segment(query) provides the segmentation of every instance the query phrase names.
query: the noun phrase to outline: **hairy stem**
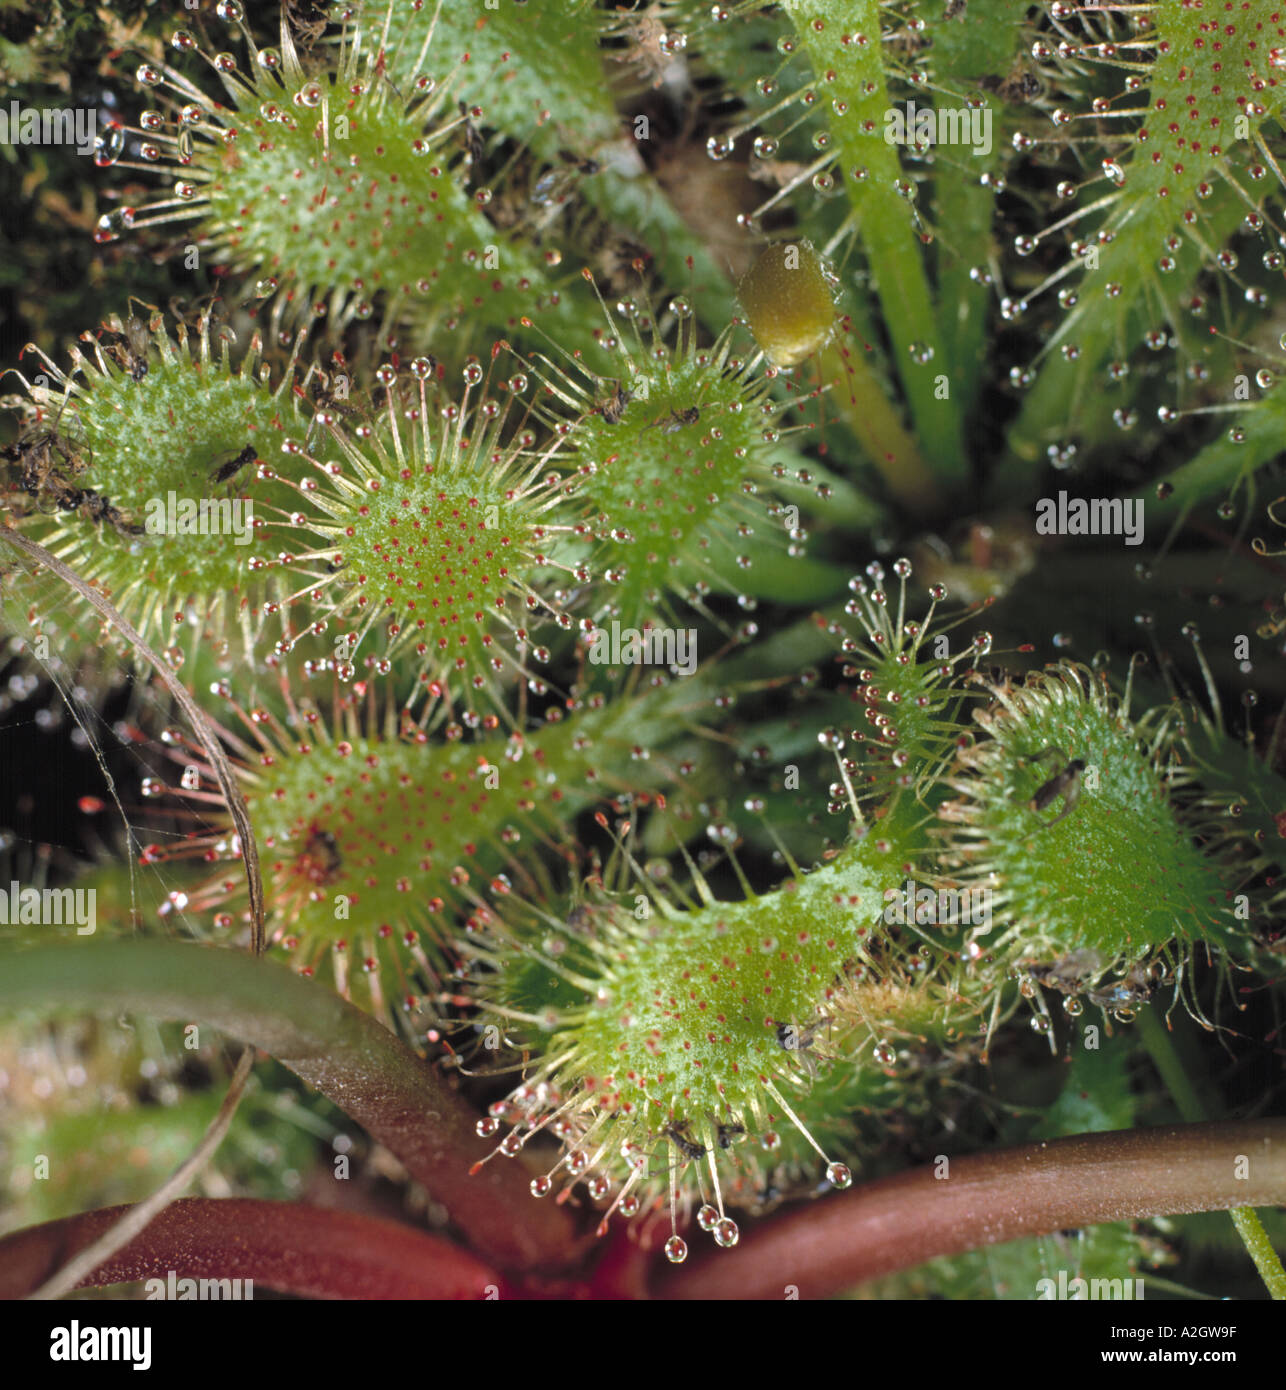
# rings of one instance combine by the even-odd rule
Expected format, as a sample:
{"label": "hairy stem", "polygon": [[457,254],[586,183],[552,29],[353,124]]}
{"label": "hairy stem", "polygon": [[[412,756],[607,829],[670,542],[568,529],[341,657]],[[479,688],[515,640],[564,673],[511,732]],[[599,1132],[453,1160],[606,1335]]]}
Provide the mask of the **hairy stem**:
{"label": "hairy stem", "polygon": [[825,379],[836,382],[836,389],[830,398],[874,466],[879,470],[894,500],[917,516],[931,515],[940,502],[935,478],[920,454],[915,442],[903,427],[879,377],[865,359],[861,330],[854,324],[850,346],[830,346],[821,354],[821,370]]}
{"label": "hairy stem", "polygon": [[[1191,1123],[1207,1118],[1208,1110],[1181,1059],[1170,1031],[1163,1026],[1155,1010],[1147,1007],[1139,1016],[1138,1024],[1140,1037],[1181,1115]],[[1230,1214],[1237,1232],[1274,1300],[1286,1298],[1286,1274],[1257,1214],[1251,1207],[1235,1207]],[[1198,1077],[1201,1071],[1195,1067],[1190,1074]]]}
{"label": "hairy stem", "polygon": [[[829,102],[847,103],[846,115],[832,117],[831,126],[839,167],[860,224],[859,232],[897,355],[896,364],[924,453],[933,460],[946,487],[961,487],[966,467],[960,412],[955,399],[938,399],[934,387],[935,368],[912,361],[911,348],[942,363],[945,354],[910,204],[895,191],[903,175],[898,150],[883,139],[885,109],[889,106],[881,47],[881,8],[877,0],[789,0],[785,6],[814,68],[820,94]],[[849,30],[862,33],[867,42],[843,46],[841,36]],[[865,178],[854,173],[865,168]]]}
{"label": "hairy stem", "polygon": [[[251,1199],[186,1199],[173,1204],[125,1247],[78,1279],[76,1287],[100,1286],[158,1278],[249,1279],[280,1292],[323,1299],[474,1299],[486,1297],[488,1285],[500,1292],[501,1278],[476,1257],[415,1228],[355,1213]],[[0,1299],[26,1297],[49,1271],[78,1252],[88,1250],[105,1231],[129,1217],[134,1208],[124,1206],[89,1212],[15,1233],[0,1241]]]}
{"label": "hairy stem", "polygon": [[1233,1222],[1247,1250],[1255,1264],[1272,1298],[1277,1301],[1286,1301],[1286,1274],[1281,1260],[1273,1246],[1258,1215],[1252,1207],[1235,1208],[1231,1213]]}
{"label": "hairy stem", "polygon": [[515,1163],[491,1164],[477,1178],[467,1176],[482,1147],[473,1132],[477,1114],[442,1083],[438,1073],[371,1018],[337,996],[277,965],[234,952],[172,942],[125,941],[102,943],[62,943],[0,955],[0,1012],[50,1013],[67,1009],[114,1013],[124,1010],[181,1022],[198,1020],[267,1052],[339,1106],[399,1160],[443,1204],[476,1249],[505,1266],[524,1267],[559,1262],[573,1255],[571,1218],[563,1208],[532,1202],[525,1174]]}
{"label": "hairy stem", "polygon": [[877,1277],[945,1256],[1024,1237],[1106,1222],[1237,1207],[1286,1204],[1286,1118],[1190,1125],[1088,1134],[950,1160],[949,1177],[939,1178],[940,1165],[927,1165],[791,1211],[748,1233],[733,1254],[718,1252],[666,1277],[659,1291],[665,1298],[784,1298],[792,1285],[801,1297],[826,1297]]}
{"label": "hairy stem", "polygon": [[77,1287],[97,1269],[107,1263],[149,1226],[163,1210],[174,1202],[211,1159],[230,1127],[254,1062],[254,1049],[245,1048],[218,1113],[195,1150],[185,1159],[155,1193],[136,1205],[125,1209],[120,1221],[72,1258],[33,1293],[31,1297],[42,1300],[58,1298]]}

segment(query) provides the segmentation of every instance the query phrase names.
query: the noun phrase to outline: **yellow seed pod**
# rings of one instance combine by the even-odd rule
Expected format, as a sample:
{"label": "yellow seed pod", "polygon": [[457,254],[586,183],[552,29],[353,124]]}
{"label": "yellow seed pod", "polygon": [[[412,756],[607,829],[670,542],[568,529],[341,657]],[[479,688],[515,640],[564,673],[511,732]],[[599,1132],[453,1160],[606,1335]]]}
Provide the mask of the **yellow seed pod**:
{"label": "yellow seed pod", "polygon": [[810,242],[804,239],[768,245],[739,284],[739,296],[751,331],[766,356],[779,368],[796,365],[826,343],[834,329],[835,309],[830,282],[822,260]]}

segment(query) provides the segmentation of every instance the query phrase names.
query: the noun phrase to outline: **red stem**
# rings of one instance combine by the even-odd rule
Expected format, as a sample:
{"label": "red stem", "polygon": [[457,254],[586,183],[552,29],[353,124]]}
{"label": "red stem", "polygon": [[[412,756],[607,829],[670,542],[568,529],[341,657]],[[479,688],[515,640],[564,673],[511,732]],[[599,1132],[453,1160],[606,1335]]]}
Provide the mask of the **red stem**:
{"label": "red stem", "polygon": [[1286,1118],[1088,1134],[949,1160],[949,1176],[937,1178],[935,1165],[890,1177],[784,1214],[750,1231],[733,1253],[714,1252],[690,1266],[659,1275],[657,1294],[668,1299],[783,1299],[793,1285],[799,1297],[827,1297],[873,1278],[915,1266],[927,1260],[1024,1237],[1100,1223],[1245,1206],[1286,1206]]}
{"label": "red stem", "polygon": [[469,1167],[488,1151],[475,1132],[478,1114],[442,1075],[377,1022],[327,989],[274,962],[227,950],[166,940],[53,943],[4,953],[0,966],[0,1016],[11,1010],[130,1012],[182,1022],[197,1020],[263,1050],[329,1098],[389,1150],[447,1211],[470,1245],[511,1270],[572,1263],[580,1255],[572,1215],[565,1207],[534,1201],[529,1192],[530,1175],[520,1160],[493,1160],[472,1178]]}
{"label": "red stem", "polygon": [[[475,1256],[412,1227],[349,1212],[252,1199],[183,1199],[166,1209],[134,1240],[81,1282],[80,1287],[109,1285],[175,1274],[176,1278],[251,1279],[265,1288],[311,1298],[454,1300],[502,1296],[506,1289],[499,1275]],[[29,1294],[81,1249],[91,1244],[129,1208],[114,1206],[25,1229],[0,1241],[0,1298],[15,1299]]]}

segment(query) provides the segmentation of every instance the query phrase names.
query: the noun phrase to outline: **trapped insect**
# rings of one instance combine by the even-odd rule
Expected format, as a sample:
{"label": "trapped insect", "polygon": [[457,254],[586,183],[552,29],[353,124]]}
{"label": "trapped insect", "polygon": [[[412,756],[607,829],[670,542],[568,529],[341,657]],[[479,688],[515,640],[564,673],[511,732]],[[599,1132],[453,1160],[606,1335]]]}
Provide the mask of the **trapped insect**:
{"label": "trapped insect", "polygon": [[348,403],[350,378],[343,372],[338,373],[333,377],[329,376],[319,368],[315,368],[310,374],[308,382],[308,391],[313,401],[320,409],[333,410],[346,417],[355,416],[358,412],[356,407]]}
{"label": "trapped insect", "polygon": [[828,1017],[822,1017],[803,1027],[792,1024],[779,1024],[777,1030],[777,1039],[782,1048],[794,1054],[809,1077],[815,1077],[818,1072],[818,1062],[811,1050],[819,1032],[834,1021]]}
{"label": "trapped insect", "polygon": [[214,485],[220,485],[233,477],[244,467],[253,462],[256,457],[256,451],[253,445],[247,445],[241,452],[212,471],[211,478]]}
{"label": "trapped insect", "polygon": [[485,149],[483,140],[472,120],[481,117],[482,113],[479,107],[469,108],[463,100],[459,100],[457,104],[462,121],[462,137],[470,163],[475,167],[481,166],[484,158]]}
{"label": "trapped insect", "polygon": [[611,394],[596,404],[591,413],[599,414],[605,423],[613,425],[619,423],[627,406],[634,397],[633,391],[626,391],[620,381],[616,380],[612,383],[613,387]]}
{"label": "trapped insect", "polygon": [[579,178],[589,176],[599,172],[600,166],[595,160],[578,156],[569,151],[560,150],[558,155],[563,167],[550,170],[542,174],[537,180],[532,191],[531,200],[533,204],[544,207],[565,202]]}
{"label": "trapped insect", "polygon": [[73,506],[79,506],[85,516],[96,524],[106,520],[123,536],[136,536],[144,534],[145,528],[141,525],[132,521],[104,495],[88,490],[82,493],[73,502],[69,497],[67,509]]}
{"label": "trapped insect", "polygon": [[733,1144],[745,1137],[746,1133],[745,1125],[738,1123],[720,1123],[717,1127],[717,1142],[720,1150],[729,1150]]}
{"label": "trapped insect", "polygon": [[1103,967],[1102,957],[1097,951],[1085,949],[1071,953],[1052,961],[1033,964],[1028,969],[1028,974],[1035,982],[1064,994],[1074,995],[1082,992],[1090,981],[1097,977]]}
{"label": "trapped insect", "polygon": [[0,449],[0,457],[21,469],[20,485],[29,495],[39,496],[42,491],[66,482],[60,471],[63,465],[75,476],[85,471],[92,459],[85,460],[76,446],[60,434],[56,418],[50,426],[24,432],[15,443]]}
{"label": "trapped insect", "polygon": [[142,535],[144,528],[133,523],[105,496],[91,489],[81,487],[74,481],[86,471],[92,462],[92,449],[87,459],[81,451],[83,447],[70,441],[58,430],[61,411],[51,424],[25,432],[15,443],[0,449],[0,457],[20,468],[19,487],[35,499],[37,510],[46,514],[54,510],[69,512],[77,511],[96,524],[107,519],[122,535]]}
{"label": "trapped insect", "polygon": [[1127,1011],[1149,1000],[1153,992],[1157,970],[1155,965],[1136,962],[1120,981],[1087,991],[1087,996],[1091,1002],[1102,1008],[1117,1011]]}
{"label": "trapped insect", "polygon": [[[307,393],[318,410],[309,423],[305,444],[310,445],[321,414],[325,412],[334,412],[347,419],[361,414],[357,407],[349,403],[349,393],[350,377],[344,372],[338,372],[332,377],[318,367],[313,367],[306,378]],[[302,397],[303,393],[297,385],[294,392]]]}
{"label": "trapped insect", "polygon": [[134,382],[141,382],[149,370],[148,359],[151,343],[147,321],[130,313],[122,325],[119,319],[114,318],[103,328],[99,330],[99,337],[104,343],[115,360],[129,375]]}
{"label": "trapped insect", "polygon": [[822,1017],[803,1027],[792,1024],[779,1024],[777,1030],[777,1038],[780,1045],[784,1050],[801,1053],[810,1050],[819,1032],[833,1021],[830,1017]]}
{"label": "trapped insect", "polygon": [[[1063,810],[1044,824],[1051,827],[1070,813],[1077,803],[1081,790],[1081,775],[1087,766],[1083,760],[1075,759],[1067,762],[1063,769],[1041,786],[1027,804],[1027,810],[1037,813],[1047,810],[1060,795],[1064,798]],[[1052,754],[1060,761],[1066,758],[1065,752],[1055,745],[1051,745],[1024,761],[1039,762]]]}
{"label": "trapped insect", "polygon": [[311,883],[323,885],[333,881],[343,867],[343,858],[335,836],[330,831],[314,826],[305,842],[297,861],[301,873]]}
{"label": "trapped insect", "polygon": [[688,1122],[682,1121],[667,1125],[663,1131],[687,1161],[698,1161],[708,1153],[707,1147],[693,1140],[687,1132]]}
{"label": "trapped insect", "polygon": [[1035,100],[1041,93],[1041,82],[1030,69],[1026,59],[1020,56],[1005,76],[987,75],[979,79],[979,86],[986,91],[993,92],[1005,102],[1013,104]]}
{"label": "trapped insect", "polygon": [[667,415],[660,416],[649,424],[642,427],[639,432],[640,435],[647,430],[653,428],[659,428],[662,434],[673,434],[683,427],[697,422],[700,417],[700,407],[692,406],[681,411],[672,408]]}

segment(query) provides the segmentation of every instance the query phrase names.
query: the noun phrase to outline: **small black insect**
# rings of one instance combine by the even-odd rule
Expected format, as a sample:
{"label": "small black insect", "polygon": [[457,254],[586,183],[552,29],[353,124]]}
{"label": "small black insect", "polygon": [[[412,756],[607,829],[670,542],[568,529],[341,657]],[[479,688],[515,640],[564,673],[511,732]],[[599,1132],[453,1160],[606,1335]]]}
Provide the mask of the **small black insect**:
{"label": "small black insect", "polygon": [[[347,419],[360,414],[358,407],[349,403],[349,391],[350,379],[344,371],[339,371],[332,377],[319,368],[313,368],[310,372],[307,382],[309,396],[317,407],[317,412],[309,423],[305,444],[310,445],[320,412],[334,412]],[[302,398],[304,394],[296,384],[293,391]],[[436,369],[436,360],[430,359]]]}
{"label": "small black insect", "polygon": [[651,428],[659,428],[663,434],[673,434],[683,427],[697,422],[700,417],[699,407],[693,406],[680,411],[672,408],[668,414],[659,417],[641,429],[640,434]]}
{"label": "small black insect", "polygon": [[39,496],[43,490],[56,490],[60,486],[70,486],[63,472],[65,466],[74,477],[84,471],[88,464],[78,451],[58,430],[56,420],[51,426],[27,431],[13,444],[0,448],[0,457],[21,469],[19,484],[31,496]]}
{"label": "small black insect", "polygon": [[717,1128],[717,1142],[720,1150],[727,1150],[738,1140],[744,1137],[746,1132],[744,1125],[737,1123],[732,1124],[720,1123]]}
{"label": "small black insect", "polygon": [[131,314],[124,322],[122,329],[107,328],[100,331],[100,335],[114,358],[136,383],[141,382],[148,372],[148,356],[151,344],[147,321]]}
{"label": "small black insect", "polygon": [[691,1139],[687,1133],[688,1121],[684,1121],[665,1126],[664,1133],[679,1150],[687,1160],[692,1161],[700,1160],[707,1154],[708,1150],[705,1146]]}
{"label": "small black insect", "polygon": [[107,496],[86,489],[78,500],[78,505],[87,517],[96,524],[106,521],[110,524],[121,534],[127,536],[136,536],[144,534],[145,528],[141,525],[130,521],[122,511],[111,503]]}
{"label": "small black insect", "polygon": [[233,477],[244,467],[256,459],[256,452],[253,445],[247,445],[238,455],[218,466],[211,474],[212,483],[217,486],[227,481]]}
{"label": "small black insect", "polygon": [[342,868],[343,860],[335,836],[329,831],[315,827],[308,836],[298,860],[298,867],[305,878],[314,884],[323,885],[332,882]]}
{"label": "small black insect", "polygon": [[283,0],[282,12],[297,46],[306,51],[312,48],[325,31],[329,20],[325,6],[315,0]]}
{"label": "small black insect", "polygon": [[66,512],[80,511],[92,522],[108,521],[124,535],[140,535],[144,528],[130,523],[124,514],[104,496],[92,490],[78,486],[76,481],[86,470],[93,459],[83,457],[79,446],[60,434],[57,416],[50,425],[28,430],[13,444],[0,448],[0,458],[20,468],[19,487],[36,500],[37,509],[46,514],[55,510]]}
{"label": "small black insect", "polygon": [[954,19],[963,15],[967,8],[968,0],[949,0],[944,10],[944,18],[948,20]]}
{"label": "small black insect", "polygon": [[[358,412],[356,407],[348,403],[349,377],[342,372],[330,377],[319,369],[315,369],[308,383],[310,396],[319,409],[333,410],[346,417],[355,416]],[[430,357],[430,361],[436,369],[436,360]]]}
{"label": "small black insect", "polygon": [[[1064,809],[1050,820],[1043,822],[1048,826],[1054,825],[1070,813],[1078,801],[1081,789],[1080,778],[1087,764],[1080,758],[1067,761],[1063,769],[1041,786],[1027,804],[1027,809],[1036,813],[1044,811],[1061,795],[1064,799]],[[1038,763],[1053,753],[1060,762],[1067,757],[1064,751],[1055,745],[1050,746],[1024,761]]]}
{"label": "small black insect", "polygon": [[811,1050],[818,1033],[833,1021],[830,1017],[822,1017],[803,1027],[788,1023],[778,1025],[777,1038],[781,1047],[794,1054],[807,1074],[814,1077],[818,1074],[818,1063]]}
{"label": "small black insect", "polygon": [[810,1050],[818,1033],[833,1021],[828,1016],[814,1021],[805,1027],[800,1027],[794,1024],[779,1024],[777,1030],[777,1038],[780,1045],[785,1050],[802,1053]]}
{"label": "small black insect", "polygon": [[595,404],[591,413],[599,414],[606,423],[612,425],[619,423],[628,404],[633,398],[633,392],[626,391],[620,381],[613,381],[614,389],[609,396]]}
{"label": "small black insect", "polygon": [[470,114],[470,109],[462,99],[457,102],[459,112],[463,120],[462,124],[463,136],[466,151],[473,166],[480,166],[483,162],[485,150],[483,139],[477,129],[469,118]]}

